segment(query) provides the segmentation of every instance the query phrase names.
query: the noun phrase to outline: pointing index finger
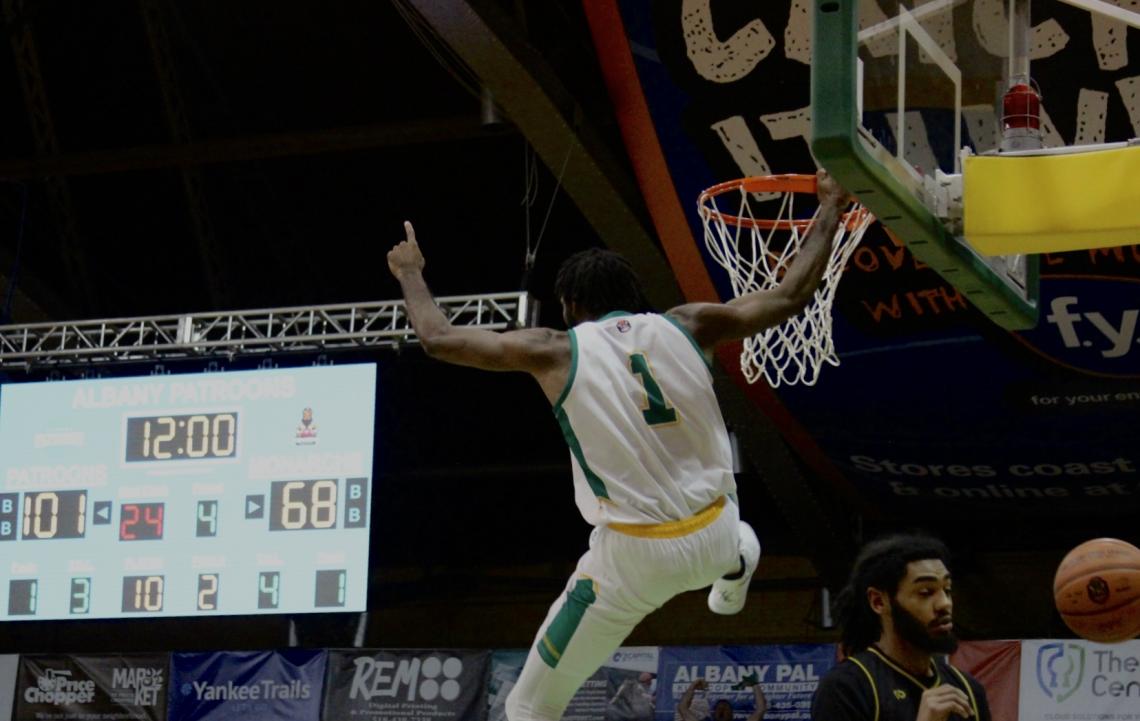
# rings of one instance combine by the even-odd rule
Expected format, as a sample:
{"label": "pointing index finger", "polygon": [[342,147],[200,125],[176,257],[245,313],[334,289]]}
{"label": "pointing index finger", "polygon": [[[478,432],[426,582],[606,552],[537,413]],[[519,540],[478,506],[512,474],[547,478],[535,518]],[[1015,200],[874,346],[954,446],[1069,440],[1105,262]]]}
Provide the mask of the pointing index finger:
{"label": "pointing index finger", "polygon": [[415,236],[415,232],[412,223],[409,221],[404,221],[404,226],[407,240],[413,242],[416,240]]}

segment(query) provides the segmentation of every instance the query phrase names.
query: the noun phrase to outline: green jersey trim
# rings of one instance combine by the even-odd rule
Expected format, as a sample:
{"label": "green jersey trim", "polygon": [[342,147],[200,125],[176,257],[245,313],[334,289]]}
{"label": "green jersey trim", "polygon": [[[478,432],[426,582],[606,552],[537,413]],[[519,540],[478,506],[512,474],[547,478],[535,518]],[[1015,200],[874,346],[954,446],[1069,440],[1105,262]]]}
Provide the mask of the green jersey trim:
{"label": "green jersey trim", "polygon": [[598,319],[598,323],[599,322],[607,320],[614,318],[633,315],[632,313],[625,311],[612,311]]}
{"label": "green jersey trim", "polygon": [[536,650],[544,662],[552,668],[556,668],[560,659],[580,624],[587,610],[597,599],[593,578],[580,578],[566,595],[566,600],[546,629],[537,644]]}
{"label": "green jersey trim", "polygon": [[582,448],[564,408],[560,406],[555,411],[556,419],[562,431],[565,440],[571,452],[582,470],[587,482],[595,496],[599,498],[610,499],[604,482],[587,464]]}
{"label": "green jersey trim", "polygon": [[576,334],[574,329],[570,329],[568,332],[571,348],[571,359],[570,366],[566,381],[562,390],[553,407],[556,415],[561,409],[562,405],[569,393],[575,379],[578,363],[578,347]]}
{"label": "green jersey trim", "polygon": [[566,383],[558,399],[553,407],[554,414],[567,444],[582,470],[591,489],[596,497],[610,499],[604,482],[587,464],[581,445],[571,424],[563,404],[570,391],[576,375],[579,354],[576,333],[572,328],[569,333],[571,345],[571,360],[570,369]]}
{"label": "green jersey trim", "polygon": [[713,365],[709,358],[688,329],[681,324],[678,320],[666,313],[661,315],[681,332],[689,341],[711,373],[713,369]]}

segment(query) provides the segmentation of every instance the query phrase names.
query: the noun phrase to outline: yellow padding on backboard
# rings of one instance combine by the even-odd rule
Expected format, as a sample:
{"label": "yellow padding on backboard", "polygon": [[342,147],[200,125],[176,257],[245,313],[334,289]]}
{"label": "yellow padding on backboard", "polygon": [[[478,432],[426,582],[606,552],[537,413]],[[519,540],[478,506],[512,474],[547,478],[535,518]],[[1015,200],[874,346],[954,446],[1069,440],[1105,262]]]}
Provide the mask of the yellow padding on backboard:
{"label": "yellow padding on backboard", "polygon": [[984,255],[1001,255],[1054,252],[1119,246],[1140,243],[1140,146],[1069,154],[1032,156],[974,156],[965,158],[964,170],[964,229],[967,242]]}

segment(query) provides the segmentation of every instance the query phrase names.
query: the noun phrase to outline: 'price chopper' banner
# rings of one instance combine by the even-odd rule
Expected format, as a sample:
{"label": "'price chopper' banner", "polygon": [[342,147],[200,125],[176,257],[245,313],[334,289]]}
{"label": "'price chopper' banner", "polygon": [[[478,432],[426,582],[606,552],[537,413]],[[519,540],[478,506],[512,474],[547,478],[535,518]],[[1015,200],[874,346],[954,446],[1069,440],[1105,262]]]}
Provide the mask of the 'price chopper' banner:
{"label": "'price chopper' banner", "polygon": [[173,655],[172,662],[169,721],[289,721],[318,719],[327,659],[327,651],[290,650],[276,652],[182,653]]}
{"label": "'price chopper' banner", "polygon": [[135,720],[140,721],[166,721],[168,654],[132,654],[101,656],[34,655],[20,657],[15,717],[19,721],[66,721],[70,720],[101,721]]}
{"label": "'price chopper' banner", "polygon": [[1140,718],[1140,640],[1108,645],[1079,640],[1028,640],[1022,642],[1020,684],[1019,721],[1075,721],[1079,719],[1095,719],[1099,721],[1133,721]]}
{"label": "'price chopper' banner", "polygon": [[835,663],[836,649],[832,643],[772,646],[662,647],[660,654],[656,714],[656,721],[673,721],[679,717],[677,707],[687,689],[700,678],[707,682],[707,690],[695,692],[691,708],[698,717],[705,717],[718,701],[725,700],[732,705],[735,719],[747,719],[756,709],[755,687],[758,683],[767,701],[766,721],[809,720],[812,699],[820,679]]}
{"label": "'price chopper' banner", "polygon": [[491,654],[487,651],[429,650],[404,651],[375,651],[362,652],[330,651],[323,718],[340,721],[411,721],[417,719],[436,721],[484,721],[487,713],[486,689]]}

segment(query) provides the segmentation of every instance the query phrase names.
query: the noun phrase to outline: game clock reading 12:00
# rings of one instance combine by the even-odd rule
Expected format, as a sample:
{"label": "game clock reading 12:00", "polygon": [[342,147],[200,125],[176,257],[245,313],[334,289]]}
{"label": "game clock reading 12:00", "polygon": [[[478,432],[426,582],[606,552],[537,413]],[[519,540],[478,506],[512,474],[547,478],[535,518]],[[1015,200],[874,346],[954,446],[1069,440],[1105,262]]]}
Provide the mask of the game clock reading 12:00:
{"label": "game clock reading 12:00", "polygon": [[128,417],[126,427],[126,462],[217,458],[228,458],[235,455],[237,448],[237,412],[135,417]]}
{"label": "game clock reading 12:00", "polygon": [[366,603],[370,487],[376,367],[364,364],[246,372],[4,385],[0,397],[0,612],[7,620],[31,620],[364,610]]}

